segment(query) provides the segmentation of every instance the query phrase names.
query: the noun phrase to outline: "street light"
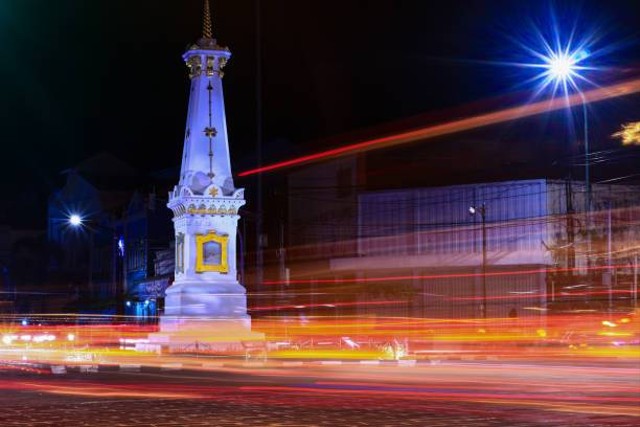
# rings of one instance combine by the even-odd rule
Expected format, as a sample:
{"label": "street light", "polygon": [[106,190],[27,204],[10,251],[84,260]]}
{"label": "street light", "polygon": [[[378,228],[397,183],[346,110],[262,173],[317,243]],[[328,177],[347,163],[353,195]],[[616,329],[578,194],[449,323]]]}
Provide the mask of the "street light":
{"label": "street light", "polygon": [[[118,276],[117,259],[119,254],[121,258],[124,254],[124,242],[117,238],[115,228],[96,224],[93,224],[88,228],[90,232],[89,253],[89,283],[90,289],[92,289],[93,275],[93,250],[95,229],[98,228],[111,232],[113,237],[113,248],[112,252],[113,256],[112,277],[116,295],[116,314],[120,315],[124,313],[124,307],[123,296],[124,290],[121,281]],[[78,228],[82,226],[87,222],[84,217],[77,213],[73,213],[68,216],[68,222],[71,227]]]}
{"label": "street light", "polygon": [[485,204],[478,206],[470,206],[468,210],[470,215],[474,216],[477,214],[479,214],[481,218],[482,232],[482,284],[483,296],[481,308],[482,312],[483,319],[487,319],[487,299],[486,278],[487,256],[487,248],[486,225],[486,208]]}
{"label": "street light", "polygon": [[82,225],[82,218],[80,215],[76,214],[71,214],[69,217],[69,224],[74,227],[78,227],[78,226]]}
{"label": "street light", "polygon": [[551,55],[548,59],[547,63],[550,76],[562,82],[566,81],[570,77],[571,77],[575,74],[574,67],[576,60],[570,56],[565,53],[561,52],[561,53]]}
{"label": "street light", "polygon": [[562,51],[550,54],[546,59],[546,66],[548,78],[554,81],[556,87],[561,84],[566,94],[569,84],[580,94],[582,101],[584,132],[585,156],[585,183],[586,187],[585,212],[587,216],[590,210],[591,202],[590,169],[590,153],[588,133],[588,123],[587,102],[578,87],[576,80],[582,78],[579,71],[586,68],[578,64],[590,55],[586,50],[582,49],[572,53],[562,52]]}
{"label": "street light", "polygon": [[564,48],[557,46],[556,51],[548,50],[545,55],[540,55],[544,62],[542,66],[545,71],[543,74],[544,79],[543,86],[553,83],[554,93],[560,86],[566,97],[570,89],[574,90],[580,95],[582,102],[583,123],[585,159],[585,211],[587,234],[587,265],[589,262],[589,257],[591,249],[590,226],[590,222],[591,200],[592,196],[590,180],[590,156],[587,103],[585,97],[579,89],[577,80],[582,80],[587,81],[584,77],[580,75],[580,71],[588,68],[580,63],[589,57],[589,52],[585,48],[580,48],[570,51],[569,45]]}
{"label": "street light", "polygon": [[[93,233],[90,233],[89,244],[89,249],[88,253],[89,257],[88,264],[88,284],[89,292],[93,292]],[[80,214],[76,213],[70,213],[67,219],[68,224],[73,228],[78,229],[82,227],[84,223],[84,218]]]}

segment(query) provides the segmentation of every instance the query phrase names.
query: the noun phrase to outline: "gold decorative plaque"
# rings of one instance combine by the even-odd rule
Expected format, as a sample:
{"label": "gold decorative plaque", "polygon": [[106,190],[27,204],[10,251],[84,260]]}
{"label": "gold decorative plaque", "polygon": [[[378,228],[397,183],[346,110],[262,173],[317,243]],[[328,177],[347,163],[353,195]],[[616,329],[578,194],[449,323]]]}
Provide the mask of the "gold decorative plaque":
{"label": "gold decorative plaque", "polygon": [[196,235],[196,273],[209,272],[214,272],[227,273],[229,269],[228,264],[228,242],[229,236],[218,235],[213,231],[205,235]]}

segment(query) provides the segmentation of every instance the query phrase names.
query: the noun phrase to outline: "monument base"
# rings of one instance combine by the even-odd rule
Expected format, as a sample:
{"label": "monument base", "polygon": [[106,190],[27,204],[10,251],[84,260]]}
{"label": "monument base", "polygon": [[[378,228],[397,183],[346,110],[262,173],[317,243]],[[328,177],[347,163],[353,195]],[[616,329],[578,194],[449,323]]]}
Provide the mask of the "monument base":
{"label": "monument base", "polygon": [[265,341],[265,334],[258,332],[250,331],[251,320],[249,315],[243,317],[225,318],[182,316],[161,316],[159,332],[149,334],[148,343],[140,343],[136,344],[136,350],[149,352],[198,353],[205,353],[225,355],[246,355],[249,348],[254,348]]}
{"label": "monument base", "polygon": [[164,315],[160,316],[159,331],[149,335],[148,342],[136,345],[136,349],[141,351],[170,352],[203,352],[217,354],[246,354],[246,348],[259,346],[265,341],[265,334],[251,331],[251,318],[247,313],[245,288],[235,280],[225,276],[225,280],[209,282],[194,280],[178,280],[166,290]]}

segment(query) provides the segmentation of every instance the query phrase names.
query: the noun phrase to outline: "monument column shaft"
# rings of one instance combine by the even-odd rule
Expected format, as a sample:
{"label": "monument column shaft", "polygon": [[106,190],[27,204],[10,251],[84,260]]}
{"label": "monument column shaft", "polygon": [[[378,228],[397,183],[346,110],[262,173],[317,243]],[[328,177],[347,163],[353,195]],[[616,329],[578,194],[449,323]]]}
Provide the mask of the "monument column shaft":
{"label": "monument column shaft", "polygon": [[[222,80],[218,75],[208,76],[203,72],[201,75],[192,77],[184,145],[183,160],[181,170],[181,184],[186,185],[185,178],[191,173],[198,171],[209,173],[211,168],[213,173],[213,182],[220,187],[225,186],[225,181],[231,180],[232,187],[232,178],[225,112]],[[205,131],[211,128],[215,130],[215,135],[210,140]],[[210,148],[212,153],[212,160],[210,156]]]}

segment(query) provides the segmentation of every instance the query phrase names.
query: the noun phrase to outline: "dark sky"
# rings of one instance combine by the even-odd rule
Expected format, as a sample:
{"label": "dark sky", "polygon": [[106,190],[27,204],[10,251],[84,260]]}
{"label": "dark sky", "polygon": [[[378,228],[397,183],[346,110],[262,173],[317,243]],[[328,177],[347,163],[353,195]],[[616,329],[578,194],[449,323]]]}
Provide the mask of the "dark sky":
{"label": "dark sky", "polygon": [[[531,75],[513,67],[490,65],[489,62],[521,60],[526,55],[513,39],[530,40],[532,25],[547,30],[553,10],[561,27],[576,26],[578,34],[594,31],[600,36],[596,45],[614,47],[596,60],[616,70],[640,65],[638,42],[640,7],[638,0],[581,1],[493,0],[452,0],[435,2],[418,0],[262,0],[264,140],[287,139],[290,144],[272,143],[264,148],[267,161],[319,149],[308,141],[348,131],[530,88],[523,84]],[[180,156],[187,103],[188,78],[180,56],[187,45],[200,37],[202,0],[4,0],[0,2],[1,105],[2,159],[1,189],[6,208],[11,200],[30,204],[43,199],[61,182],[60,171],[95,153],[107,150],[144,172],[175,166]],[[221,44],[229,46],[233,54],[224,76],[230,141],[235,161],[251,166],[255,136],[255,0],[213,0],[214,32]],[[628,119],[640,119],[636,100],[619,106]]]}

